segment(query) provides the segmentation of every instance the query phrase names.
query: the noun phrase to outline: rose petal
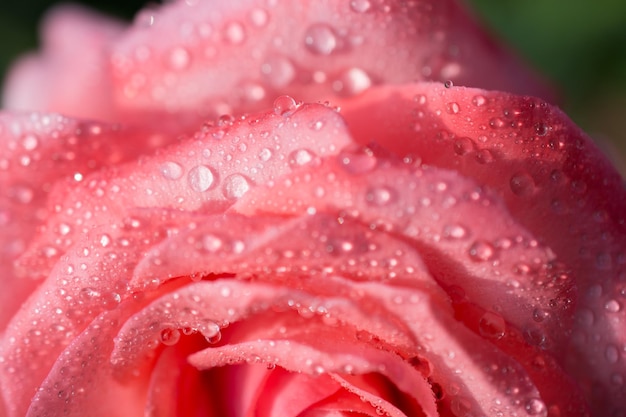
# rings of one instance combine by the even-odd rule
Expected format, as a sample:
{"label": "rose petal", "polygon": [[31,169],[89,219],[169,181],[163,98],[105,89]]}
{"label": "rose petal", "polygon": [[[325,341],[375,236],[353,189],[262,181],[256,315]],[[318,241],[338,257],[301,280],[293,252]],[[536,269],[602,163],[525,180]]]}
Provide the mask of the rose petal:
{"label": "rose petal", "polygon": [[[548,96],[545,88],[520,67],[518,60],[488,39],[457,2],[450,0],[433,3],[422,0],[410,3],[395,1],[384,4],[333,0],[305,4],[289,2],[268,6],[261,0],[249,0],[242,2],[174,2],[157,9],[150,7],[138,13],[133,26],[120,37],[117,26],[73,9],[59,9],[50,19],[45,36],[55,40],[44,48],[45,62],[39,64],[35,57],[18,66],[6,102],[9,107],[59,111],[76,116],[123,121],[158,121],[162,125],[172,122],[188,126],[205,117],[216,117],[225,113],[255,111],[269,107],[276,96],[287,93],[309,102],[358,94],[376,84],[397,84],[420,80],[452,80],[459,84]],[[76,62],[75,55],[66,60],[65,51],[81,50],[84,62]],[[32,97],[41,97],[43,91],[49,98],[42,103]],[[84,103],[101,103],[99,108],[85,107]],[[43,73],[52,64],[60,69]],[[85,81],[66,85],[78,77]],[[100,100],[90,99],[95,92]],[[33,92],[32,85],[41,87]]]}
{"label": "rose petal", "polygon": [[112,79],[105,65],[108,45],[123,33],[123,25],[118,21],[101,16],[78,6],[62,6],[54,9],[48,14],[42,26],[43,53],[36,55],[30,55],[23,58],[12,68],[4,85],[3,101],[5,108],[30,111],[59,112],[78,117],[112,121],[112,98],[110,93],[112,86]]}
{"label": "rose petal", "polygon": [[[137,128],[132,129],[92,122],[74,120],[55,114],[37,114],[1,113],[0,121],[0,186],[5,192],[0,195],[0,225],[3,229],[0,239],[0,268],[4,285],[12,289],[0,293],[0,328],[3,329],[10,318],[46,274],[45,268],[40,270],[38,261],[26,270],[16,267],[15,261],[22,254],[46,216],[44,208],[49,194],[56,182],[77,183],[89,174],[104,167],[132,159],[141,154],[149,154],[166,142],[161,135]],[[55,226],[56,241],[66,240],[71,230],[71,224],[60,223]],[[41,264],[45,265],[47,257],[55,258],[58,254],[55,244],[51,244],[42,249]]]}

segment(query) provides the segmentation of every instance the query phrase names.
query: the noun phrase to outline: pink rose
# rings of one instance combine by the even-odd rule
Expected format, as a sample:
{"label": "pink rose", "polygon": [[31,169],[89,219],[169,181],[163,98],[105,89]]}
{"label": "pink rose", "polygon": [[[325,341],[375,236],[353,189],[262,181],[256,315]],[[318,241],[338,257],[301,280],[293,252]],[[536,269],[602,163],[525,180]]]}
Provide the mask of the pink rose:
{"label": "pink rose", "polygon": [[185,0],[143,10],[130,27],[76,8],[58,8],[44,22],[44,50],[17,63],[4,90],[7,110],[0,117],[1,244],[0,416],[411,416],[619,416],[626,413],[626,193],[621,178],[583,132],[547,101],[552,95],[499,46],[488,39],[453,0],[423,1],[326,0],[311,2],[248,0],[233,2]]}

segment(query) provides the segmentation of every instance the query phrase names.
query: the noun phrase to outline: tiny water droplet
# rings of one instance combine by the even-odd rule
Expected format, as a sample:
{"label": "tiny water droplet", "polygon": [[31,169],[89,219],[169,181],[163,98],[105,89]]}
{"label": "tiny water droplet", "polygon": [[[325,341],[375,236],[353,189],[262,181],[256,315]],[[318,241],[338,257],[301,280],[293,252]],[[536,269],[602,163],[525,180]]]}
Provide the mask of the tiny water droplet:
{"label": "tiny water droplet", "polygon": [[297,104],[295,100],[291,97],[287,95],[283,95],[276,98],[273,104],[274,112],[275,114],[283,116],[287,116],[293,113],[297,108]]}
{"label": "tiny water droplet", "polygon": [[472,98],[472,102],[476,107],[480,107],[484,105],[486,102],[486,98],[483,96],[481,95],[477,95]]}
{"label": "tiny water droplet", "polygon": [[468,154],[474,150],[474,142],[470,138],[466,137],[462,137],[455,140],[454,145],[454,150],[456,154],[462,156]]}
{"label": "tiny water droplet", "polygon": [[605,310],[611,313],[616,313],[620,311],[621,309],[621,305],[618,300],[611,299],[606,302],[604,308],[605,306]]}
{"label": "tiny water droplet", "polygon": [[351,0],[350,2],[350,6],[352,10],[358,13],[364,13],[370,10],[371,8],[371,4],[370,0]]}
{"label": "tiny water droplet", "polygon": [[368,189],[366,193],[365,198],[368,204],[375,206],[384,206],[389,204],[395,201],[397,197],[397,193],[395,189],[387,186],[379,186]]}
{"label": "tiny water droplet", "polygon": [[268,148],[264,148],[260,151],[259,155],[259,159],[264,162],[267,162],[272,156],[272,151]]}
{"label": "tiny water droplet", "polygon": [[248,192],[251,188],[251,182],[244,176],[240,174],[233,174],[226,178],[223,185],[222,192],[225,197],[229,199],[235,199],[240,198]]}
{"label": "tiny water droplet", "polygon": [[478,151],[477,150],[475,158],[477,162],[481,164],[488,164],[494,161],[494,157],[491,151],[487,149],[482,149]]}
{"label": "tiny water droplet", "polygon": [[316,156],[312,151],[302,148],[304,149],[299,149],[294,151],[290,153],[289,158],[289,163],[291,167],[297,167],[307,165],[311,163],[315,160]]}
{"label": "tiny water droplet", "polygon": [[377,160],[370,148],[358,147],[347,147],[340,152],[338,156],[339,161],[342,167],[347,171],[354,174],[358,174],[368,172],[374,169],[377,164]]}
{"label": "tiny water droplet", "polygon": [[236,45],[241,44],[245,41],[246,37],[244,26],[240,23],[235,21],[236,22],[231,22],[227,24],[224,28],[224,32],[223,32],[225,40],[232,44]]}
{"label": "tiny water droplet", "polygon": [[160,342],[167,346],[172,346],[178,343],[181,337],[181,333],[178,329],[172,328],[164,328],[160,333]]}
{"label": "tiny water droplet", "polygon": [[181,165],[175,162],[168,161],[163,163],[160,167],[160,171],[163,177],[170,180],[176,180],[182,177],[183,173],[183,169]]}
{"label": "tiny water droplet", "polygon": [[469,233],[465,227],[461,225],[457,224],[450,224],[443,227],[443,237],[450,239],[462,239],[467,237]]}
{"label": "tiny water droplet", "polygon": [[541,399],[537,398],[531,398],[525,403],[525,408],[529,415],[534,416],[547,416],[547,409],[545,403]]}
{"label": "tiny water droplet", "polygon": [[338,45],[338,39],[333,29],[329,25],[320,23],[310,26],[305,33],[304,43],[307,50],[314,54],[321,55],[329,55],[335,51]]}
{"label": "tiny water droplet", "polygon": [[488,261],[494,258],[496,254],[496,251],[494,247],[491,243],[481,240],[477,240],[479,241],[474,242],[469,249],[468,253],[471,259],[478,262],[484,261]]}
{"label": "tiny water droplet", "polygon": [[187,179],[190,186],[194,191],[199,192],[204,192],[208,190],[213,187],[216,183],[216,175],[212,169],[208,167],[203,165],[199,165],[191,169],[188,174]]}
{"label": "tiny water droplet", "polygon": [[448,80],[444,82],[444,87],[447,88],[452,88],[454,85],[452,81],[450,80]]}
{"label": "tiny water droplet", "polygon": [[451,103],[447,103],[446,108],[447,112],[451,114],[458,114],[460,111],[461,110],[459,104],[455,102],[449,102]]}
{"label": "tiny water droplet", "polygon": [[509,183],[511,189],[514,194],[521,197],[529,196],[534,192],[535,188],[535,184],[533,179],[528,173],[522,172],[518,172],[511,177]]}
{"label": "tiny water droplet", "polygon": [[189,67],[191,60],[191,56],[189,52],[186,48],[182,47],[174,47],[168,54],[167,59],[167,63],[170,69],[177,71],[181,71]]}
{"label": "tiny water droplet", "polygon": [[333,89],[338,93],[344,96],[353,96],[361,93],[368,89],[372,84],[371,78],[369,76],[365,71],[359,68],[354,67],[345,71],[333,84]]}
{"label": "tiny water droplet", "polygon": [[495,313],[491,312],[485,312],[479,321],[479,330],[482,335],[489,338],[497,339],[501,339],[505,335],[506,325],[504,319],[499,315]]}
{"label": "tiny water droplet", "polygon": [[202,246],[206,251],[211,252],[215,252],[219,250],[223,247],[223,242],[221,238],[212,234],[208,234],[201,237]]}

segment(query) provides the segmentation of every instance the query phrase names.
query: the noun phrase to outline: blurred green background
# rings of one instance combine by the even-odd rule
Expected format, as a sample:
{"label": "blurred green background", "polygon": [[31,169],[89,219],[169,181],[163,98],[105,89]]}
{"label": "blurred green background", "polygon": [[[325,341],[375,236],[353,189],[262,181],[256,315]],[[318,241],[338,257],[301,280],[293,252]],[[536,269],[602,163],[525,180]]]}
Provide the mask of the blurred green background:
{"label": "blurred green background", "polygon": [[[561,105],[574,120],[601,143],[609,141],[623,160],[626,153],[626,1],[621,0],[482,0],[465,0],[474,11],[476,16],[494,33],[510,44],[525,59],[557,87],[562,97]],[[10,62],[23,51],[36,49],[38,43],[37,25],[46,8],[60,1],[46,0],[0,0],[0,76],[3,76]],[[84,0],[75,3],[85,4],[107,13],[129,19],[147,2],[143,0]]]}

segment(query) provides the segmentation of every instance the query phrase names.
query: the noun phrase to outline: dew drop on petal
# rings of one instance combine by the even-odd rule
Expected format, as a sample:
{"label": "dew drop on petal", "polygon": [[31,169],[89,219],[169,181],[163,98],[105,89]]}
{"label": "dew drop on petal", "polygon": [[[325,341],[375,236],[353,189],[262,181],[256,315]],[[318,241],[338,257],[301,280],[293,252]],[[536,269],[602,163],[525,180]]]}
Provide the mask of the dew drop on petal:
{"label": "dew drop on petal", "polygon": [[358,13],[364,13],[370,10],[371,8],[371,4],[370,0],[351,0],[350,2],[350,6],[352,10]]}
{"label": "dew drop on petal", "polygon": [[182,47],[175,47],[168,53],[167,58],[167,63],[170,69],[177,71],[181,71],[189,67],[191,60],[191,56],[189,52],[186,48]]}
{"label": "dew drop on petal", "polygon": [[618,300],[611,299],[606,302],[604,306],[606,311],[607,311],[611,313],[616,313],[620,311],[621,309],[621,305]]}
{"label": "dew drop on petal", "polygon": [[191,169],[187,175],[187,179],[190,186],[194,191],[199,192],[204,192],[208,190],[214,186],[216,182],[216,176],[211,168],[203,165],[199,165]]}
{"label": "dew drop on petal", "polygon": [[183,168],[177,162],[168,161],[163,163],[160,167],[160,171],[163,177],[170,180],[176,180],[182,177],[183,173]]}
{"label": "dew drop on petal", "polygon": [[225,26],[223,34],[225,40],[232,44],[238,45],[244,42],[246,38],[246,35],[244,27],[241,23],[237,22],[230,22]]}
{"label": "dew drop on petal", "polygon": [[481,164],[488,164],[494,161],[494,157],[492,152],[490,150],[486,149],[482,149],[476,152],[476,161]]}
{"label": "dew drop on petal", "polygon": [[618,362],[620,356],[619,351],[619,349],[614,345],[610,344],[606,347],[605,352],[605,358],[607,362],[613,364]]}
{"label": "dew drop on petal", "polygon": [[528,173],[520,172],[513,175],[510,179],[509,184],[512,192],[516,195],[522,197],[531,195],[534,191],[535,187],[535,184],[532,177]]}
{"label": "dew drop on petal", "polygon": [[449,102],[451,103],[447,103],[446,108],[447,112],[451,114],[458,114],[460,111],[460,107],[458,103],[454,102]]}
{"label": "dew drop on petal", "polygon": [[478,240],[471,245],[469,249],[468,253],[471,259],[478,262],[484,261],[488,261],[494,258],[496,253],[494,246],[490,243],[482,240]]}
{"label": "dew drop on petal", "polygon": [[181,337],[181,334],[179,330],[174,328],[164,328],[160,333],[160,342],[167,346],[172,346],[178,343]]}
{"label": "dew drop on petal", "polygon": [[443,237],[450,239],[462,239],[468,236],[468,231],[464,226],[457,224],[450,224],[443,227]]}
{"label": "dew drop on petal", "polygon": [[528,414],[532,416],[547,416],[547,409],[545,403],[541,399],[537,398],[531,398],[525,403],[525,408]]}
{"label": "dew drop on petal", "polygon": [[369,76],[365,71],[359,68],[354,67],[347,70],[341,75],[339,79],[333,82],[333,89],[338,93],[345,96],[353,96],[361,93],[368,89],[372,84],[371,78]]}
{"label": "dew drop on petal", "polygon": [[496,339],[501,339],[505,334],[506,325],[504,319],[496,313],[490,312],[485,312],[479,321],[479,330],[482,335],[489,338]]}
{"label": "dew drop on petal", "polygon": [[263,148],[259,153],[259,155],[258,156],[261,161],[266,162],[272,157],[272,151],[268,148]]}
{"label": "dew drop on petal", "polygon": [[397,193],[395,189],[387,186],[376,186],[378,187],[373,187],[367,190],[365,197],[367,203],[373,206],[385,206],[395,201],[397,197]]}
{"label": "dew drop on petal", "polygon": [[297,104],[295,100],[291,97],[287,95],[283,95],[275,99],[273,105],[274,113],[278,115],[287,116],[294,112],[297,108]]}
{"label": "dew drop on petal", "polygon": [[208,234],[201,237],[202,246],[206,251],[211,252],[216,252],[223,247],[223,240],[219,237],[212,234]]}
{"label": "dew drop on petal", "polygon": [[484,96],[480,95],[477,95],[472,98],[472,102],[476,107],[480,107],[484,105],[486,102],[486,100]]}
{"label": "dew drop on petal", "polygon": [[244,176],[240,174],[233,174],[226,178],[223,185],[222,192],[225,197],[229,199],[234,199],[239,198],[246,194],[251,188],[251,182]]}
{"label": "dew drop on petal", "polygon": [[335,51],[338,45],[338,40],[333,30],[328,24],[313,24],[306,30],[305,34],[304,43],[307,50],[314,54],[321,55],[329,55]]}
{"label": "dew drop on petal", "polygon": [[289,162],[290,166],[295,167],[307,165],[314,161],[316,156],[313,152],[307,149],[303,148],[304,149],[299,149],[294,151],[290,153],[289,158]]}

